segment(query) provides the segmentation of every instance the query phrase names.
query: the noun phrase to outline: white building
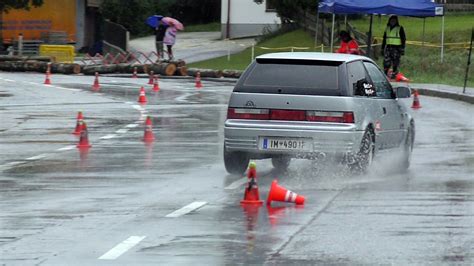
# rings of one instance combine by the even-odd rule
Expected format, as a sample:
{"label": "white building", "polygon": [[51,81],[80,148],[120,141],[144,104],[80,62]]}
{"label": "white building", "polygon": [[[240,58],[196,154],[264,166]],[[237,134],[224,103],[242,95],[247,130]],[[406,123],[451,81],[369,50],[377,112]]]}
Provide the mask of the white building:
{"label": "white building", "polygon": [[271,31],[279,28],[281,24],[281,20],[277,15],[276,11],[271,7],[271,0],[221,0],[221,28],[222,38],[238,38],[262,35],[267,30]]}

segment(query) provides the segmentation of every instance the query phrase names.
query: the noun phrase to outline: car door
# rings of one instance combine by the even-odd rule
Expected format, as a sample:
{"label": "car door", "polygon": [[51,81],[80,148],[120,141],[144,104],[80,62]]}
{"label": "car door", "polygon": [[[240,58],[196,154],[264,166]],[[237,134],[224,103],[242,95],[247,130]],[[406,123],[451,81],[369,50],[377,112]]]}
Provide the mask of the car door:
{"label": "car door", "polygon": [[367,72],[376,91],[376,95],[374,98],[376,101],[383,114],[380,118],[380,121],[376,121],[376,131],[381,134],[379,149],[386,149],[399,146],[402,139],[405,128],[405,125],[403,121],[404,115],[396,98],[395,97],[392,87],[385,75],[376,65],[371,62],[364,62]]}

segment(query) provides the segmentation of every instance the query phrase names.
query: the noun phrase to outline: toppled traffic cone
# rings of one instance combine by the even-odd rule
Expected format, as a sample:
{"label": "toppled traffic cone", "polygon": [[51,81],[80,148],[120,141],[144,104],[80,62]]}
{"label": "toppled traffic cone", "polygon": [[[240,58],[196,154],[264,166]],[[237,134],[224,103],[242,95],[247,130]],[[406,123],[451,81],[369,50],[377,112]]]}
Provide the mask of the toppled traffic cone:
{"label": "toppled traffic cone", "polygon": [[154,72],[152,71],[150,71],[149,74],[149,79],[148,84],[151,85],[154,83],[154,79],[153,81],[154,76]]}
{"label": "toppled traffic cone", "polygon": [[256,166],[255,162],[250,162],[248,170],[248,184],[246,189],[245,190],[244,199],[239,203],[244,204],[256,204],[260,205],[264,202],[259,198],[259,193],[257,184],[256,179]]}
{"label": "toppled traffic cone", "polygon": [[79,142],[76,147],[81,149],[84,148],[90,148],[91,146],[88,139],[88,133],[87,126],[85,122],[81,122],[82,126],[82,130],[80,134],[80,138]]}
{"label": "toppled traffic cone", "polygon": [[94,90],[98,90],[100,89],[99,78],[99,73],[97,72],[95,72],[95,78],[92,88]]}
{"label": "toppled traffic cone", "polygon": [[138,78],[137,73],[137,67],[134,67],[133,71],[132,78]]}
{"label": "toppled traffic cone", "polygon": [[145,91],[144,87],[141,87],[139,95],[138,102],[143,104],[147,102],[147,97],[146,99]]}
{"label": "toppled traffic cone", "polygon": [[159,79],[158,75],[155,75],[153,86],[153,91],[158,92],[160,90],[159,83]]}
{"label": "toppled traffic cone", "polygon": [[152,126],[152,121],[150,116],[148,116],[145,123],[145,127],[143,141],[146,142],[153,142],[155,138],[153,133]]}
{"label": "toppled traffic cone", "polygon": [[75,129],[73,133],[73,134],[77,135],[81,135],[80,134],[83,128],[83,115],[81,111],[79,111],[77,115],[77,120]]}
{"label": "toppled traffic cone", "polygon": [[417,109],[421,108],[421,105],[419,99],[419,95],[418,90],[415,89],[413,93],[413,102],[411,108],[413,109]]}
{"label": "toppled traffic cone", "polygon": [[399,72],[400,73],[396,74],[395,79],[397,82],[409,82],[410,80],[403,75],[403,74]]}
{"label": "toppled traffic cone", "polygon": [[201,76],[200,71],[197,71],[195,81],[195,87],[198,89],[202,88],[203,86],[201,82]]}
{"label": "toppled traffic cone", "polygon": [[304,197],[293,192],[279,185],[278,184],[276,179],[272,183],[267,200],[267,205],[271,205],[271,202],[274,201],[286,202],[295,203],[298,205],[300,205],[304,204],[305,199]]}

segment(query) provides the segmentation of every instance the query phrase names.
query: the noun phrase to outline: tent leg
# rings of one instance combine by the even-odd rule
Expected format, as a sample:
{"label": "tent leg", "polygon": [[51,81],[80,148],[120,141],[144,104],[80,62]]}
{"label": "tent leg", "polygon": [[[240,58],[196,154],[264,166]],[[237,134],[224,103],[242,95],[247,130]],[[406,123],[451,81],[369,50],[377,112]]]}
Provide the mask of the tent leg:
{"label": "tent leg", "polygon": [[330,51],[333,52],[334,44],[334,35],[335,19],[335,15],[333,12],[332,19],[332,23],[331,38],[331,42]]}
{"label": "tent leg", "polygon": [[317,14],[316,18],[316,22],[315,35],[314,47],[316,48],[318,41],[319,25],[319,8]]}
{"label": "tent leg", "polygon": [[373,14],[371,14],[370,17],[370,22],[368,38],[367,43],[367,56],[370,57],[372,56],[370,56],[371,50],[371,46],[372,32],[373,16]]}
{"label": "tent leg", "polygon": [[441,57],[441,63],[443,63],[444,55],[444,29],[445,21],[445,17],[443,14],[442,19],[442,25],[441,42],[441,54],[440,59]]}

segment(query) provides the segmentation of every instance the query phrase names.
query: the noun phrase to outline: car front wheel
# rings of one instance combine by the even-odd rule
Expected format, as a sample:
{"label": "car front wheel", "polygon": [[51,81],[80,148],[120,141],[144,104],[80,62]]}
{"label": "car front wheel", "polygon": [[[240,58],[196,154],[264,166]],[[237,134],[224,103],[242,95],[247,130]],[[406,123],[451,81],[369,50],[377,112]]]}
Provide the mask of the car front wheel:
{"label": "car front wheel", "polygon": [[413,123],[408,130],[407,135],[404,146],[401,164],[401,170],[406,170],[409,168],[410,164],[413,147],[415,134],[414,127]]}
{"label": "car front wheel", "polygon": [[224,149],[224,161],[225,167],[228,173],[233,174],[243,174],[246,170],[250,160],[247,154],[242,152],[226,152]]}

